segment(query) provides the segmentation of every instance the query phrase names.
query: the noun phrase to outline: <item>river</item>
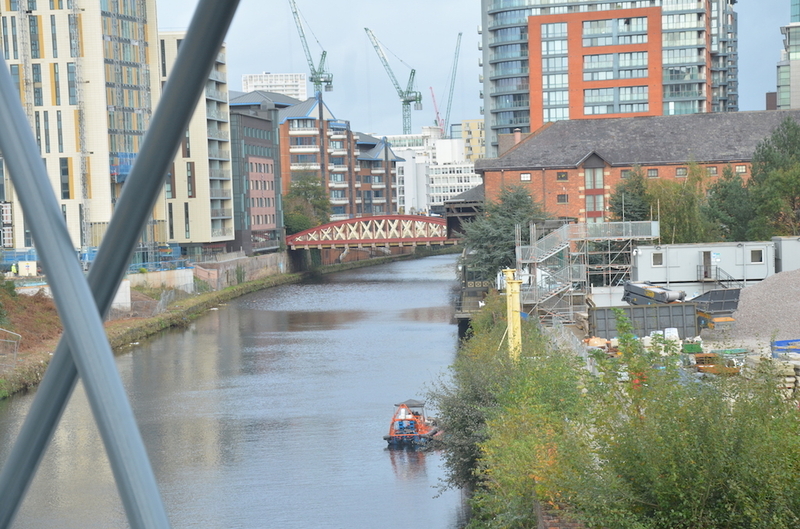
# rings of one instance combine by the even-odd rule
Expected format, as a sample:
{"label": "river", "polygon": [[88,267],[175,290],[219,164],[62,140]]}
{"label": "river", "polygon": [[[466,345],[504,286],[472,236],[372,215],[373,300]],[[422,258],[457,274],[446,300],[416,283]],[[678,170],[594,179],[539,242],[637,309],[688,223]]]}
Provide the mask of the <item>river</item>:
{"label": "river", "polygon": [[[384,439],[396,403],[412,398],[423,399],[430,384],[443,375],[454,357],[458,341],[457,327],[451,320],[456,257],[451,255],[400,262],[327,275],[319,283],[288,285],[250,294],[208,313],[184,329],[172,330],[136,345],[118,358],[118,366],[138,421],[172,525],[176,528],[327,528],[360,529],[423,527],[437,529],[456,529],[464,524],[461,493],[452,489],[439,494],[438,486],[444,474],[440,453],[387,450]],[[110,529],[129,527],[82,385],[78,385],[16,520],[13,528]],[[0,403],[0,455],[4,459],[33,397],[26,394]]]}

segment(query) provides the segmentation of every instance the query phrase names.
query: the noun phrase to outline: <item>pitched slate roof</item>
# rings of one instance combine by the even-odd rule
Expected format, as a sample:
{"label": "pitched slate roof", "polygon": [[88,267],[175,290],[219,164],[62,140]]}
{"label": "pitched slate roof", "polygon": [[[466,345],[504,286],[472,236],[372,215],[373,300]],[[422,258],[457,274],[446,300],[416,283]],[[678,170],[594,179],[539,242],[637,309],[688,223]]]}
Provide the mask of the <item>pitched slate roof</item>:
{"label": "pitched slate roof", "polygon": [[373,161],[386,161],[388,154],[388,160],[390,161],[401,162],[406,160],[397,156],[391,148],[390,144],[384,138],[379,141],[379,143],[367,151],[359,153],[357,157],[358,160]]}
{"label": "pitched slate roof", "polygon": [[302,102],[297,99],[278,93],[258,90],[246,93],[229,91],[230,97],[229,105],[233,106],[240,105],[250,105],[259,104],[263,102],[273,102],[277,108],[296,105]]}
{"label": "pitched slate roof", "polygon": [[613,166],[680,164],[692,161],[707,163],[723,163],[750,160],[757,145],[771,134],[788,115],[800,123],[800,111],[795,110],[767,111],[712,113],[671,116],[569,120],[555,122],[522,140],[519,144],[498,158],[477,160],[475,166],[477,172],[505,169],[514,170],[576,167],[591,154],[596,154]]}

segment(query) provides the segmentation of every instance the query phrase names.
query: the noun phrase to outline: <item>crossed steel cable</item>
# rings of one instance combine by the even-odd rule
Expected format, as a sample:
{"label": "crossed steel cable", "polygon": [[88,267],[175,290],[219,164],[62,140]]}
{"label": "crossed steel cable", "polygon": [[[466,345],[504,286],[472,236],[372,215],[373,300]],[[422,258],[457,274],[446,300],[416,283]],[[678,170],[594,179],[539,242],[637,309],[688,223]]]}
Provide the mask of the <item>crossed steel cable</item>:
{"label": "crossed steel cable", "polygon": [[125,184],[103,241],[87,278],[83,274],[25,113],[5,62],[0,57],[0,146],[31,230],[64,327],[64,334],[50,363],[7,461],[0,472],[0,529],[10,527],[80,375],[107,454],[131,528],[166,528],[170,526],[148,457],[103,327],[103,319],[125,274],[141,233],[163,186],[166,174],[203,90],[239,2],[235,0],[200,0],[174,66],[131,172]]}

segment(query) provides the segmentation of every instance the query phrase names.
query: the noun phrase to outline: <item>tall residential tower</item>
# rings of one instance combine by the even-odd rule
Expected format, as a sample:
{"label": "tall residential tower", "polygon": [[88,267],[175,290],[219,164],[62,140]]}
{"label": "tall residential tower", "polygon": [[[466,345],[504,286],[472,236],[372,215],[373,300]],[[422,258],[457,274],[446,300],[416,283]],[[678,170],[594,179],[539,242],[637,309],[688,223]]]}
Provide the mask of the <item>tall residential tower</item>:
{"label": "tall residential tower", "polygon": [[[98,245],[104,234],[116,201],[138,151],[159,93],[158,77],[155,73],[158,56],[154,46],[157,41],[156,0],[102,0],[98,1],[36,0],[1,0],[0,5],[0,45],[35,136],[75,247],[84,249]],[[33,242],[18,201],[0,161],[0,202],[2,206],[2,244],[4,248],[31,248]],[[144,239],[163,241],[163,204],[158,205]]]}
{"label": "tall residential tower", "polygon": [[619,116],[668,115],[738,110],[736,13],[732,10],[736,0],[646,0],[611,2],[595,0],[482,0],[483,93],[488,156],[497,155],[497,135],[511,133],[518,129],[523,133],[534,131],[545,123],[559,120]]}

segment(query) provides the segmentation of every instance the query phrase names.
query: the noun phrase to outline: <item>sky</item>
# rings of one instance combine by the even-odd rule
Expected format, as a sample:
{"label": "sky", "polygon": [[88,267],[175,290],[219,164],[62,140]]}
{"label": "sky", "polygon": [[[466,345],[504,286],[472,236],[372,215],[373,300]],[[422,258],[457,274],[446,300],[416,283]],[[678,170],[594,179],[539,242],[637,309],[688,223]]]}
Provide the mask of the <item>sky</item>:
{"label": "sky", "polygon": [[[328,69],[333,75],[334,90],[323,94],[325,102],[336,118],[350,121],[352,130],[381,136],[402,133],[402,109],[397,92],[364,30],[368,27],[381,43],[398,83],[405,89],[412,67],[416,72],[416,89],[423,95],[423,110],[411,112],[412,132],[420,132],[423,125],[433,125],[436,117],[431,92],[432,87],[442,118],[445,114],[458,34],[462,33],[450,118],[450,124],[469,119],[481,119],[479,50],[480,0],[349,0],[342,2],[327,0],[295,0],[302,19],[311,55],[316,66],[323,50],[327,52]],[[242,0],[226,39],[229,90],[241,90],[241,75],[255,73],[310,73],[288,0]],[[776,67],[783,45],[779,26],[789,24],[789,0],[740,0],[736,5],[739,27],[739,80],[740,110],[765,110],[765,92],[776,91]],[[158,29],[165,30],[186,29],[198,0],[158,0]]]}

